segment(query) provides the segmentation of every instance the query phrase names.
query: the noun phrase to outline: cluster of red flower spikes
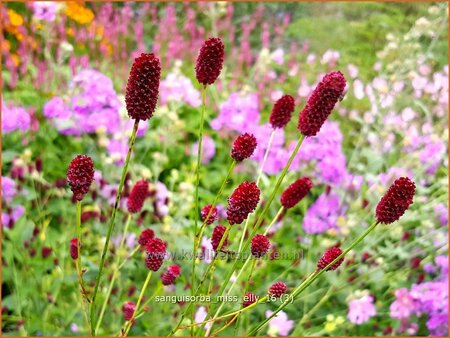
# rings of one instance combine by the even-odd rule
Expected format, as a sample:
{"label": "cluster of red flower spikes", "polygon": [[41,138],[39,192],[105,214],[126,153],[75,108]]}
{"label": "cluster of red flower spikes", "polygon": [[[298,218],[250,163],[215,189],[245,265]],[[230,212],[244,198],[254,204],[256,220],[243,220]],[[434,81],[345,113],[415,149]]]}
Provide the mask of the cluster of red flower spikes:
{"label": "cluster of red flower spikes", "polygon": [[[222,225],[217,225],[213,230],[211,238],[211,244],[213,248],[214,251],[217,251],[220,243],[223,237],[226,230],[226,227]],[[221,249],[221,250],[225,248],[229,244],[227,238],[225,238],[222,244]]]}
{"label": "cluster of red flower spikes", "polygon": [[67,174],[67,181],[73,193],[75,201],[81,201],[87,193],[94,179],[94,165],[92,160],[89,156],[83,155],[77,155],[71,162],[68,169]]}
{"label": "cluster of red flower spikes", "polygon": [[128,321],[132,319],[136,306],[137,305],[133,302],[129,301],[125,303],[124,303],[122,307],[122,312],[125,320]]}
{"label": "cluster of red flower spikes", "polygon": [[212,207],[212,206],[213,205],[209,204],[205,206],[204,206],[201,211],[201,218],[202,222],[204,222],[209,225],[213,223],[214,221],[218,220],[218,211],[216,207]]}
{"label": "cluster of red flower spikes", "polygon": [[136,183],[133,187],[128,198],[127,203],[127,208],[130,213],[136,213],[140,212],[143,206],[144,202],[147,197],[149,193],[149,185],[147,181],[148,180],[143,179],[136,182]]}
{"label": "cluster of red flower spikes", "polygon": [[148,269],[154,271],[158,271],[161,266],[162,266],[166,252],[166,245],[161,239],[157,238],[152,238],[148,240],[146,246],[146,250],[147,256],[145,260],[145,263]]}
{"label": "cluster of red flower spikes", "polygon": [[181,271],[181,267],[178,265],[175,264],[170,266],[169,267],[165,273],[161,274],[161,278],[162,284],[167,286],[168,285],[174,284],[175,281],[178,276],[180,275]]}
{"label": "cluster of red flower spikes", "polygon": [[[415,184],[408,177],[401,177],[396,180],[393,183],[389,188],[378,204],[376,210],[376,216],[377,222],[388,224],[395,222],[401,217],[413,202],[413,198],[415,194]],[[319,260],[317,264],[317,269],[322,270],[326,268],[327,271],[331,270],[335,270],[341,265],[344,260],[344,256],[335,261],[344,252],[338,247],[332,247],[327,250]]]}
{"label": "cluster of red flower spikes", "polygon": [[242,223],[248,216],[252,212],[255,210],[260,198],[260,190],[257,185],[253,182],[243,182],[235,189],[231,195],[228,200],[227,215],[227,219],[230,225]]}
{"label": "cluster of red flower spikes", "polygon": [[233,143],[231,151],[231,156],[236,162],[240,162],[252,156],[257,145],[257,141],[254,135],[245,133],[236,138],[236,139]]}
{"label": "cluster of red flower spikes", "polygon": [[152,53],[148,54],[142,53],[139,57],[134,60],[130,73],[126,88],[126,95],[125,97],[126,107],[129,117],[136,120],[146,120],[151,118],[155,110],[158,98],[161,72],[160,60]]}
{"label": "cluster of red flower spikes", "polygon": [[202,46],[196,61],[195,72],[196,70],[196,77],[199,83],[204,85],[204,86],[213,84],[216,80],[220,74],[221,70],[223,66],[224,58],[224,45],[220,38],[211,38],[206,40]]}

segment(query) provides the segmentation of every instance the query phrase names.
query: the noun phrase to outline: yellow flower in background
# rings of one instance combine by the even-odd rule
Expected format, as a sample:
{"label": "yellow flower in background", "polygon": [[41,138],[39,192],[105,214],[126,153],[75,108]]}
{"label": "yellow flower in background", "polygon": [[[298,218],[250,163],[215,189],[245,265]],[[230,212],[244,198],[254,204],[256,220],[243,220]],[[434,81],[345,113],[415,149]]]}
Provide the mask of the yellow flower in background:
{"label": "yellow flower in background", "polygon": [[19,65],[20,61],[19,56],[16,54],[11,54],[11,58],[13,62],[16,67]]}
{"label": "yellow flower in background", "polygon": [[72,37],[74,36],[74,32],[72,28],[70,27],[66,29],[66,32],[68,36]]}
{"label": "yellow flower in background", "polygon": [[334,331],[341,325],[345,322],[345,319],[341,316],[335,317],[334,315],[330,314],[326,316],[326,322],[324,326],[324,330],[329,333],[331,333]]}
{"label": "yellow flower in background", "polygon": [[84,25],[90,24],[93,20],[94,18],[94,14],[91,10],[76,2],[70,1],[71,2],[66,2],[66,6],[65,13],[68,17],[72,19],[78,23]]}
{"label": "yellow flower in background", "polygon": [[8,12],[9,21],[12,26],[21,26],[23,23],[23,17],[15,11],[11,9],[8,9],[7,14]]}

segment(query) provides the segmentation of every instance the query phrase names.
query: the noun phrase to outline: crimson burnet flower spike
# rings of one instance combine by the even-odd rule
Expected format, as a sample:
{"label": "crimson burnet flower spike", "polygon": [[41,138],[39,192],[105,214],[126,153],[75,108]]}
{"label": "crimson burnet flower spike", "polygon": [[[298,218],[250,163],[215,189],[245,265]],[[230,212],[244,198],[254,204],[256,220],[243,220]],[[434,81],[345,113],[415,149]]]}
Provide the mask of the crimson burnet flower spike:
{"label": "crimson burnet flower spike", "polygon": [[413,202],[413,198],[415,194],[415,183],[406,177],[400,177],[394,181],[378,204],[376,210],[376,218],[379,223],[389,224],[398,220],[405,212]]}
{"label": "crimson burnet flower spike", "polygon": [[[211,204],[207,204],[209,205],[204,206],[201,211],[201,218],[202,222],[204,222],[209,225],[213,223],[214,221],[218,220],[218,211],[216,207],[213,208]],[[208,216],[208,219],[205,218],[207,218]]]}
{"label": "crimson burnet flower spike", "polygon": [[128,321],[132,319],[136,306],[137,305],[133,302],[129,301],[125,303],[124,304],[122,308],[123,315],[125,320]]}
{"label": "crimson burnet flower spike", "polygon": [[181,273],[181,269],[180,266],[175,264],[170,266],[165,273],[161,274],[161,280],[163,285],[173,285],[176,279],[180,274]]}
{"label": "crimson burnet flower spike", "polygon": [[[214,251],[217,251],[219,245],[225,232],[226,232],[226,227],[222,225],[217,225],[213,230],[213,232],[211,238],[211,244],[213,248]],[[228,238],[225,238],[225,239],[222,245],[222,251],[228,244]]]}
{"label": "crimson burnet flower spike", "polygon": [[78,239],[76,238],[72,238],[70,241],[70,255],[73,260],[77,260],[78,258]]}
{"label": "crimson burnet flower spike", "polygon": [[260,190],[257,185],[253,182],[243,182],[235,189],[231,195],[228,200],[227,215],[227,219],[230,225],[242,223],[248,216],[252,212],[255,210],[260,198]]}
{"label": "crimson burnet flower spike", "polygon": [[254,257],[258,258],[264,256],[268,251],[270,247],[270,241],[265,235],[257,234],[252,238],[251,243],[251,252]]}
{"label": "crimson burnet flower spike", "polygon": [[148,181],[144,179],[137,182],[136,183],[133,187],[128,198],[127,203],[127,207],[129,212],[131,213],[135,213],[140,212],[143,206],[145,200],[148,195],[149,190],[149,186]]}
{"label": "crimson burnet flower spike", "polygon": [[257,145],[257,140],[253,134],[244,133],[236,138],[232,145],[231,156],[236,162],[240,162],[249,157],[252,156]]}
{"label": "crimson burnet flower spike", "polygon": [[[319,260],[317,264],[317,268],[318,270],[322,270],[329,264],[335,260],[338,256],[342,254],[342,250],[338,247],[331,247],[325,252]],[[344,257],[342,257],[335,263],[329,267],[328,267],[326,271],[336,270],[342,263],[344,261]]]}
{"label": "crimson burnet flower spike", "polygon": [[292,184],[287,187],[280,197],[280,201],[283,207],[287,209],[294,207],[298,203],[307,195],[312,188],[313,184],[310,178],[305,177],[297,180]]}
{"label": "crimson burnet flower spike", "polygon": [[84,195],[88,192],[91,185],[94,179],[94,165],[92,160],[89,156],[83,155],[77,155],[71,162],[68,169],[67,174],[67,181],[73,193],[75,200],[80,201],[84,198]]}
{"label": "crimson burnet flower spike", "polygon": [[277,100],[272,109],[271,116],[270,114],[269,120],[271,125],[273,129],[284,128],[288,124],[292,116],[292,114],[295,108],[295,102],[294,98],[290,95],[284,95],[278,100]]}
{"label": "crimson burnet flower spike", "polygon": [[157,238],[153,238],[148,240],[146,247],[147,256],[145,262],[148,269],[154,271],[158,271],[162,264],[166,253],[166,245],[161,239]]}
{"label": "crimson burnet flower spike", "polygon": [[342,97],[346,85],[346,81],[342,73],[338,71],[334,71],[325,75],[321,82],[317,86],[308,100],[306,105],[299,115],[298,129],[305,136],[315,136],[319,131],[326,120],[331,113],[337,103]]}
{"label": "crimson burnet flower spike", "polygon": [[136,120],[146,120],[151,118],[155,110],[158,98],[161,72],[160,60],[152,53],[143,53],[138,57],[136,58],[132,66],[126,88],[126,95],[125,99],[126,103],[126,107],[129,117]]}
{"label": "crimson burnet flower spike", "polygon": [[144,248],[146,247],[149,240],[154,238],[155,236],[154,231],[151,229],[144,229],[141,233],[138,240],[139,245]]}
{"label": "crimson burnet flower spike", "polygon": [[272,284],[268,291],[269,295],[270,295],[277,298],[281,297],[282,295],[286,293],[287,289],[287,287],[285,283],[283,282],[277,282],[273,284]]}
{"label": "crimson burnet flower spike", "polygon": [[198,82],[205,86],[213,84],[219,76],[223,66],[224,58],[224,45],[220,38],[210,38],[205,41],[200,50],[198,57],[197,57],[195,69]]}
{"label": "crimson burnet flower spike", "polygon": [[252,304],[256,302],[257,301],[257,297],[254,293],[250,292],[247,292],[244,297],[242,307],[243,305],[243,308],[247,307]]}

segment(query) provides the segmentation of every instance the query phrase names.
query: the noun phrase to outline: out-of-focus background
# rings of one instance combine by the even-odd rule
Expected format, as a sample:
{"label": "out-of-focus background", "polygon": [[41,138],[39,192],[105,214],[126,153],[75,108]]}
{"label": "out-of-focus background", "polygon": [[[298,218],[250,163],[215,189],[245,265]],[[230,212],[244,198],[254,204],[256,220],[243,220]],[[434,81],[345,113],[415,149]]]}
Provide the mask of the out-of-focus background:
{"label": "out-of-focus background", "polygon": [[[195,158],[201,99],[194,71],[195,59],[205,38],[219,36],[225,44],[225,65],[217,83],[208,89],[206,128],[201,172],[200,205],[211,203],[227,171],[231,141],[239,134],[248,131],[255,135],[259,144],[252,158],[238,166],[219,203],[225,209],[227,196],[242,180],[255,180],[264,155],[271,129],[267,122],[273,103],[285,93],[296,98],[296,111],[286,130],[277,132],[271,148],[260,185],[263,198],[267,198],[298,137],[297,117],[314,87],[327,71],[342,70],[348,82],[348,91],[318,135],[305,141],[283,184],[283,188],[301,176],[310,176],[316,186],[309,196],[277,222],[270,236],[273,252],[303,252],[303,260],[266,260],[257,265],[250,291],[263,295],[272,281],[283,280],[292,289],[309,273],[325,249],[340,242],[345,246],[372,222],[376,203],[395,178],[406,175],[416,182],[417,192],[414,205],[398,223],[381,227],[353,251],[337,273],[328,273],[259,333],[273,335],[448,335],[448,3],[362,3],[164,3],[12,2],[1,4],[2,18],[2,330],[4,335],[87,335],[74,266],[69,254],[69,241],[75,234],[75,207],[65,180],[68,163],[78,153],[86,153],[94,159],[96,171],[95,182],[83,203],[83,262],[88,289],[92,289],[133,122],[128,119],[124,104],[124,91],[133,59],[143,52],[154,52],[162,61],[162,76],[158,109],[150,122],[141,122],[122,204],[123,212],[130,187],[141,178],[150,180],[152,193],[141,214],[133,218],[126,241],[127,252],[116,252],[126,212],[119,213],[107,269],[115,255],[126,255],[134,248],[141,229],[150,227],[168,243],[168,251],[191,250],[193,238],[192,217]],[[108,305],[100,334],[117,334],[123,322],[122,305],[127,301],[136,301],[147,272],[141,257],[136,257],[122,269]],[[149,311],[137,321],[130,334],[166,335],[175,324],[183,304],[149,302]],[[191,261],[178,260],[183,273],[174,286],[161,287],[158,273],[151,280],[148,296],[189,294]],[[278,304],[260,306],[224,331],[223,335],[243,334],[270,314]],[[229,263],[220,262],[212,282],[213,295],[229,268]],[[232,248],[238,244],[243,226],[236,226],[230,238]],[[209,304],[198,304],[195,320],[204,320]],[[210,249],[211,225],[202,240],[202,249]],[[277,213],[278,199],[269,212],[267,221]],[[239,304],[226,303],[225,310],[239,309]],[[238,285],[233,294],[242,296],[244,285]],[[207,262],[201,261],[198,270],[203,273]]]}

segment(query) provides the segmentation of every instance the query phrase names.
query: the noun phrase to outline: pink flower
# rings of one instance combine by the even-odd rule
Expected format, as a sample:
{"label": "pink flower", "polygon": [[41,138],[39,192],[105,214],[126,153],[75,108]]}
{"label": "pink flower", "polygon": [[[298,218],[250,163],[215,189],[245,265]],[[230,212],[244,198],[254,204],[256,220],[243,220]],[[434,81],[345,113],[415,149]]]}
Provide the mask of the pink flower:
{"label": "pink flower", "polygon": [[347,316],[351,323],[359,325],[364,323],[368,321],[372,317],[376,315],[376,309],[373,303],[373,297],[368,295],[364,295],[364,296],[358,299],[352,300],[349,304],[349,310]]}
{"label": "pink flower", "polygon": [[[268,324],[269,326],[268,334],[272,336],[278,335],[281,336],[287,336],[292,329],[294,325],[294,321],[289,319],[287,315],[284,311],[280,311],[277,315],[270,320]],[[266,318],[270,317],[273,313],[272,311],[268,310],[267,310],[265,314]]]}
{"label": "pink flower", "polygon": [[401,288],[395,291],[396,300],[390,305],[390,314],[391,318],[401,319],[403,318],[407,318],[413,313],[416,306],[414,298],[409,293],[408,289],[404,288]]}

